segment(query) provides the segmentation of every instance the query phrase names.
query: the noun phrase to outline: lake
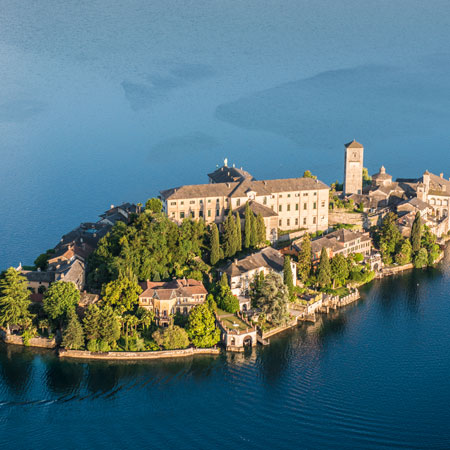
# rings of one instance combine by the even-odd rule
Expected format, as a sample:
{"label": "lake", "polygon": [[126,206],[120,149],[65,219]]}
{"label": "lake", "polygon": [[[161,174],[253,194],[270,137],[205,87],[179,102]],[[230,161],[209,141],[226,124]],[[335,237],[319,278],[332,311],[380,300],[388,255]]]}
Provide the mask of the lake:
{"label": "lake", "polygon": [[308,168],[328,183],[343,178],[344,144],[355,138],[365,146],[365,164],[372,174],[383,164],[394,177],[418,177],[426,169],[449,176],[450,117],[450,51],[450,3],[446,0],[347,1],[273,0],[199,0],[188,2],[181,0],[131,0],[113,4],[104,0],[28,0],[25,7],[19,0],[0,0],[0,198],[2,202],[0,229],[0,267],[32,263],[38,254],[56,245],[62,235],[84,221],[92,221],[111,205],[124,201],[143,202],[163,189],[179,185],[207,182],[207,175],[227,156],[231,165],[243,166],[258,179],[300,176]]}
{"label": "lake", "polygon": [[450,370],[450,274],[450,252],[437,268],[413,271],[391,278],[375,281],[363,288],[361,300],[313,324],[301,326],[272,339],[268,347],[258,347],[249,353],[142,362],[99,362],[59,361],[53,352],[6,345],[0,346],[0,447],[22,449],[74,448],[176,448],[191,449],[224,448],[228,449],[291,448],[450,448],[450,393],[448,377]]}
{"label": "lake", "polygon": [[[104,0],[30,1],[0,0],[0,193],[2,217],[0,221],[0,269],[29,263],[82,221],[92,221],[111,205],[124,201],[143,202],[163,189],[183,184],[202,183],[224,158],[251,172],[257,179],[299,176],[308,168],[327,184],[343,178],[344,144],[355,138],[365,146],[365,164],[372,174],[383,164],[394,177],[418,177],[426,169],[449,176],[450,133],[450,3],[446,0],[347,1],[273,0],[167,0],[108,2]],[[0,447],[17,449],[82,448],[246,448],[450,448],[450,349],[449,255],[439,267],[373,282],[363,290],[362,300],[314,324],[289,331],[247,354],[232,354],[181,360],[120,363],[59,361],[52,352],[0,345]]]}

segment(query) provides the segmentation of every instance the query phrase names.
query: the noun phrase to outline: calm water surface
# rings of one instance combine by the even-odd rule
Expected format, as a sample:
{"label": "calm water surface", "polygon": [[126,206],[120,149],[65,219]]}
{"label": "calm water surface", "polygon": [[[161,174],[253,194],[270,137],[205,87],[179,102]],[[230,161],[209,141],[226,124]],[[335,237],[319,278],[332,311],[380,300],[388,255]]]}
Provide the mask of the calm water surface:
{"label": "calm water surface", "polygon": [[309,168],[327,183],[343,177],[343,144],[356,137],[366,146],[365,162],[372,174],[383,164],[393,176],[417,176],[427,169],[450,176],[449,158],[450,142],[450,2],[446,0],[342,0],[195,0],[128,0],[124,2],[97,0],[0,0],[0,194],[2,217],[0,221],[0,267],[32,262],[36,255],[55,245],[62,234],[84,221],[93,220],[111,204],[126,201],[144,201],[161,190],[182,184],[207,182],[206,175],[228,156],[230,162],[246,168],[258,179],[297,176]]}
{"label": "calm water surface", "polygon": [[49,352],[3,346],[0,350],[0,448],[30,449],[70,448],[206,448],[248,449],[271,448],[450,448],[450,352],[449,348],[450,328],[450,254],[446,261],[435,269],[411,272],[394,278],[377,281],[366,287],[361,301],[313,325],[304,326],[273,339],[270,346],[254,350],[249,354],[231,354],[215,357],[141,363],[88,363],[60,361]]}
{"label": "calm water surface", "polygon": [[[426,168],[449,177],[450,115],[450,2],[446,0],[315,1],[305,0],[165,0],[113,2],[102,0],[0,0],[0,267],[32,262],[37,254],[56,244],[60,236],[83,221],[94,220],[99,212],[121,201],[143,201],[162,189],[186,183],[206,182],[206,174],[226,157],[259,178],[298,176],[308,167],[327,183],[343,176],[343,144],[355,137],[366,146],[366,164],[372,174],[383,164],[395,176],[419,176]],[[51,353],[11,347],[0,347],[0,448],[28,449],[79,448],[343,448],[450,448],[449,272],[447,266],[372,283],[359,303],[320,323],[289,332],[250,354],[128,364],[60,362]]]}

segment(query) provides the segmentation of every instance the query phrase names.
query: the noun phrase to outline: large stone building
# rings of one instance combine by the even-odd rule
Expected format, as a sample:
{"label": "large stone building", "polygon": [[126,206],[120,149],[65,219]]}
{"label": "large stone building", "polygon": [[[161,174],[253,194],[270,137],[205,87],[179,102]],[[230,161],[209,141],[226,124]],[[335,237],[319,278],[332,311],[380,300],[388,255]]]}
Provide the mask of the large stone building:
{"label": "large stone building", "polygon": [[[257,181],[247,172],[224,166],[210,175],[210,184],[187,185],[162,191],[160,196],[163,202],[164,209],[169,218],[179,223],[185,218],[203,219],[207,223],[222,223],[231,207],[234,211],[249,202],[270,209],[272,213],[267,210],[264,216],[269,237],[274,235],[278,228],[284,230],[303,228],[311,232],[328,229],[329,187],[320,181],[310,178],[298,178],[267,180]],[[232,181],[221,182],[223,169],[226,175],[225,179],[237,179]]]}
{"label": "large stone building", "polygon": [[[351,254],[360,253],[367,258],[371,254],[372,248],[372,242],[368,232],[366,233],[344,229],[340,229],[313,240],[312,240],[311,244],[312,260],[314,264],[319,262],[322,249],[325,248],[330,258],[338,254],[341,254],[346,257]],[[292,243],[292,248],[297,254],[301,249],[302,239],[298,239]]]}
{"label": "large stone building", "polygon": [[346,144],[345,159],[344,182],[344,194],[362,194],[363,163],[364,147],[354,140],[351,142]]}

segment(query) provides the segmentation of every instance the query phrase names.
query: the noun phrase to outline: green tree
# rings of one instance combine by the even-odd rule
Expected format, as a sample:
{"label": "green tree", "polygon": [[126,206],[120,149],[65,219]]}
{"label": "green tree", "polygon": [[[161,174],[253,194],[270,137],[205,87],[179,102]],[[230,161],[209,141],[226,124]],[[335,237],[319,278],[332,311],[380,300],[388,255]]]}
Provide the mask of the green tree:
{"label": "green tree", "polygon": [[68,323],[63,333],[62,346],[69,349],[81,349],[84,345],[84,338],[83,329],[80,323],[74,310],[70,310],[68,314]]}
{"label": "green tree", "polygon": [[407,238],[400,244],[400,248],[398,252],[396,253],[395,258],[395,262],[400,265],[404,265],[409,263],[411,262],[412,254],[412,247],[410,242]]}
{"label": "green tree", "polygon": [[22,326],[24,323],[30,316],[29,308],[30,304],[30,293],[27,287],[27,279],[12,267],[10,267],[2,276],[0,280],[0,325],[5,326],[10,333],[10,326],[15,325]]}
{"label": "green tree", "polygon": [[427,266],[428,264],[428,254],[426,249],[425,248],[421,248],[415,256],[414,259],[414,267],[417,268],[422,268]]}
{"label": "green tree", "polygon": [[412,252],[415,254],[421,249],[422,231],[421,216],[420,212],[417,212],[412,226],[411,235],[411,240]]}
{"label": "green tree", "polygon": [[189,338],[187,333],[184,329],[177,326],[170,326],[166,328],[159,329],[153,333],[152,337],[159,346],[167,350],[182,349],[188,347],[189,343]]}
{"label": "green tree", "polygon": [[255,273],[254,278],[250,284],[249,294],[252,301],[252,305],[256,307],[257,301],[262,295],[261,292],[264,282],[265,277],[263,271],[258,272],[260,273]]}
{"label": "green tree", "polygon": [[363,186],[366,186],[371,184],[372,178],[369,174],[367,168],[363,167],[362,175],[363,181]]}
{"label": "green tree", "polygon": [[216,312],[217,310],[217,304],[215,300],[214,301],[214,297],[212,294],[208,294],[206,298],[206,303],[212,312]]}
{"label": "green tree", "polygon": [[256,218],[257,241],[258,245],[264,245],[266,241],[266,227],[265,225],[263,216],[259,213]]}
{"label": "green tree", "polygon": [[331,283],[331,269],[328,254],[325,247],[323,247],[321,253],[319,265],[318,269],[317,280],[319,287],[324,288],[329,287]]}
{"label": "green tree", "polygon": [[75,311],[75,309],[79,302],[80,298],[80,293],[73,282],[58,281],[51,285],[44,295],[43,304],[44,311],[48,316],[51,319],[59,322],[59,326],[62,327],[63,322],[66,321],[70,313]]}
{"label": "green tree", "polygon": [[[107,305],[100,311],[100,317],[99,321],[101,325],[100,330],[100,337],[101,341],[105,342],[114,349],[116,345],[116,341],[120,338],[120,331],[121,327],[119,318],[112,308],[112,307]],[[137,317],[135,321],[137,323]]]}
{"label": "green tree", "polygon": [[121,313],[132,310],[138,302],[139,295],[142,291],[142,289],[139,285],[135,276],[129,271],[125,274],[121,274],[117,280],[114,280],[103,287],[103,299],[106,304],[118,308]]}
{"label": "green tree", "polygon": [[402,236],[398,228],[397,223],[397,215],[391,212],[385,216],[383,220],[380,232],[379,240],[380,244],[380,250],[382,254],[383,260],[385,264],[390,264],[400,241],[402,240]]}
{"label": "green tree", "polygon": [[289,317],[288,309],[287,308],[289,300],[289,294],[287,286],[285,285],[281,276],[274,272],[271,272],[266,275],[262,283],[259,297],[255,298],[255,305],[261,309],[263,314],[265,314],[272,323],[277,326],[286,323]]}
{"label": "green tree", "polygon": [[86,310],[83,320],[84,329],[85,335],[88,340],[96,340],[100,338],[100,331],[101,326],[100,321],[101,314],[100,310],[97,305],[91,304]]}
{"label": "green tree", "polygon": [[220,248],[219,233],[217,225],[214,222],[211,226],[211,242],[210,263],[214,266],[220,259]]}
{"label": "green tree", "polygon": [[348,264],[346,258],[340,253],[336,255],[331,259],[331,276],[334,286],[341,286],[345,284],[349,276],[349,269]]}
{"label": "green tree", "polygon": [[236,216],[235,220],[236,224],[236,237],[237,241],[236,250],[238,252],[242,250],[242,236],[241,221],[239,213],[237,213]]}
{"label": "green tree", "polygon": [[44,271],[47,269],[48,265],[48,260],[55,254],[55,250],[53,249],[49,249],[44,253],[40,255],[35,259],[34,264],[36,268],[41,270]]}
{"label": "green tree", "polygon": [[186,330],[192,343],[197,347],[202,348],[206,348],[214,346],[220,339],[220,332],[216,325],[214,315],[206,303],[195,307],[190,313]]}
{"label": "green tree", "polygon": [[157,198],[152,198],[148,199],[145,205],[145,210],[154,213],[159,213],[162,211],[163,207],[161,200]]}
{"label": "green tree", "polygon": [[250,218],[251,216],[251,227],[250,242],[250,246],[254,248],[258,245],[258,235],[257,224],[257,220],[253,212],[252,212]]}
{"label": "green tree", "polygon": [[310,275],[312,265],[312,261],[311,240],[309,234],[305,234],[302,240],[301,247],[298,256],[298,262],[297,266],[299,279],[303,282],[307,281]]}
{"label": "green tree", "polygon": [[227,275],[224,272],[219,283],[219,292],[217,296],[217,304],[219,308],[230,313],[234,313],[240,310],[240,306],[238,298],[234,295],[232,293],[228,283]]}
{"label": "green tree", "polygon": [[305,170],[303,174],[304,179],[305,178],[308,178],[317,179],[317,176],[313,175],[310,170]]}
{"label": "green tree", "polygon": [[294,286],[293,281],[293,277],[291,267],[291,261],[290,256],[286,255],[284,257],[283,271],[283,275],[284,283],[287,286],[290,298],[292,297]]}
{"label": "green tree", "polygon": [[238,246],[236,224],[231,208],[224,223],[224,231],[223,235],[224,243],[224,253],[225,257],[232,257],[236,253]]}
{"label": "green tree", "polygon": [[244,238],[244,248],[248,249],[251,245],[252,222],[252,220],[253,213],[250,209],[249,202],[247,202],[245,206],[245,211]]}

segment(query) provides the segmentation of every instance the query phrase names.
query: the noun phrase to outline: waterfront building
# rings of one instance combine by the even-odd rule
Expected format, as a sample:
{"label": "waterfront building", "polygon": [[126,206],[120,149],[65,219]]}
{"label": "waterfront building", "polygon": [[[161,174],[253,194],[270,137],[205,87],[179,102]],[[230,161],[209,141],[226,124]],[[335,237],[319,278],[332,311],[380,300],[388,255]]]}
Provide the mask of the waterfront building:
{"label": "waterfront building", "polygon": [[219,169],[210,175],[210,184],[187,185],[161,191],[160,196],[165,211],[169,218],[180,224],[184,218],[203,219],[207,224],[215,222],[219,224],[224,221],[229,210],[236,210],[250,201],[272,210],[271,214],[267,211],[268,236],[272,238],[277,232],[277,228],[285,230],[302,228],[310,232],[328,229],[329,186],[316,179],[302,177],[298,178],[267,180],[255,181],[252,176],[236,175],[230,171],[230,176],[226,178],[234,181],[220,182],[223,178],[218,176],[223,170]]}
{"label": "waterfront building", "polygon": [[139,307],[153,311],[155,315],[155,320],[158,326],[168,326],[171,322],[171,315],[176,314],[181,314],[188,315],[192,308],[205,302],[208,292],[201,281],[190,279],[177,279],[166,282],[156,282],[146,281],[139,284],[144,291],[139,295]]}
{"label": "waterfront building", "polygon": [[[314,264],[319,262],[322,249],[325,248],[330,258],[338,254],[342,254],[346,257],[352,254],[359,253],[366,257],[370,255],[372,251],[372,242],[368,232],[364,232],[354,231],[346,229],[340,229],[313,240],[311,242],[312,260]],[[301,250],[302,239],[298,239],[292,243],[292,247],[297,253]]]}
{"label": "waterfront building", "polygon": [[[250,285],[254,280],[256,275],[262,272],[266,274],[272,271],[277,273],[283,276],[283,271],[284,257],[282,253],[271,247],[267,247],[257,252],[240,259],[237,259],[218,269],[218,274],[220,278],[224,272],[227,276],[231,292],[239,299],[241,311],[247,311],[250,307],[250,300],[249,293]],[[297,274],[297,270],[295,262],[291,261],[291,268],[294,286],[296,284]]]}
{"label": "waterfront building", "polygon": [[345,144],[345,158],[344,181],[344,194],[362,194],[363,161],[364,149],[362,145],[355,140]]}

